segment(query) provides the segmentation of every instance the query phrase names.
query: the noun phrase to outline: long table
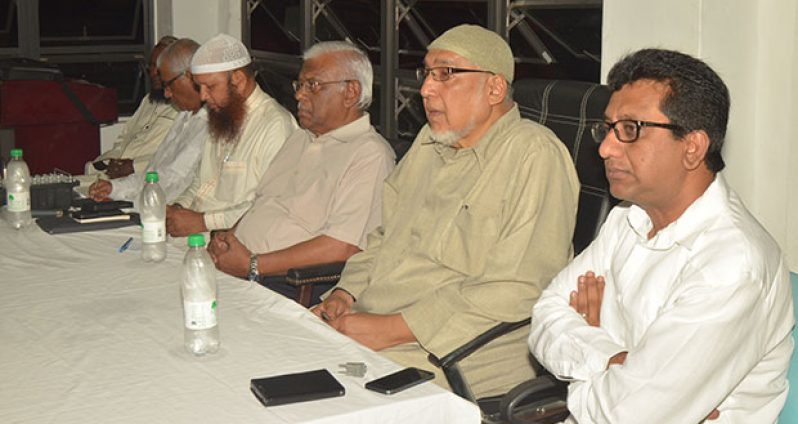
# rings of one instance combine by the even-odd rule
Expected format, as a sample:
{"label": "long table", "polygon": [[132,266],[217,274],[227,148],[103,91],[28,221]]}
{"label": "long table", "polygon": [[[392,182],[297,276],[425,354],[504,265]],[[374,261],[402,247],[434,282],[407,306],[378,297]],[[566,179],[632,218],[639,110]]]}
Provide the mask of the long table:
{"label": "long table", "polygon": [[[167,260],[157,264],[143,263],[136,249],[117,252],[128,237],[140,237],[135,227],[51,236],[34,226],[16,232],[0,220],[0,406],[0,423],[479,423],[478,407],[428,382],[390,397],[363,389],[364,382],[400,369],[398,365],[331,329],[301,306],[260,286],[218,273],[221,347],[216,355],[197,358],[184,352],[179,277],[185,248],[180,241],[169,241]],[[328,368],[347,389],[344,397],[264,408],[249,391],[250,378]],[[363,378],[337,374],[340,363],[364,361],[369,369]]]}

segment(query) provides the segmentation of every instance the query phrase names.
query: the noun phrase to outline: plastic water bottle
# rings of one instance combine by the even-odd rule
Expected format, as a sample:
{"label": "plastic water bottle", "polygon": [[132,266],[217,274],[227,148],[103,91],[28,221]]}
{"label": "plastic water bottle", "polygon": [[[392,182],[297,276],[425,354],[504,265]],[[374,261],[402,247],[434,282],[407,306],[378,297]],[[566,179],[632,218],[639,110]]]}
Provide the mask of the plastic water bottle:
{"label": "plastic water bottle", "polygon": [[18,229],[22,228],[32,223],[31,208],[30,189],[31,179],[28,166],[24,161],[22,157],[23,154],[22,149],[11,149],[11,159],[8,164],[4,181],[6,192],[6,216],[8,221],[13,228]]}
{"label": "plastic water bottle", "polygon": [[203,234],[193,234],[188,237],[189,249],[184,257],[181,288],[184,316],[184,344],[187,351],[196,356],[200,356],[217,352],[220,344],[218,324],[217,287],[215,279],[215,267],[209,255],[205,249],[205,242]]}
{"label": "plastic water bottle", "polygon": [[157,172],[147,172],[145,179],[146,183],[140,195],[139,204],[140,214],[142,226],[142,242],[141,257],[144,262],[160,262],[164,260],[166,256],[166,229],[165,225],[166,215],[166,200],[164,192],[157,183],[159,179]]}

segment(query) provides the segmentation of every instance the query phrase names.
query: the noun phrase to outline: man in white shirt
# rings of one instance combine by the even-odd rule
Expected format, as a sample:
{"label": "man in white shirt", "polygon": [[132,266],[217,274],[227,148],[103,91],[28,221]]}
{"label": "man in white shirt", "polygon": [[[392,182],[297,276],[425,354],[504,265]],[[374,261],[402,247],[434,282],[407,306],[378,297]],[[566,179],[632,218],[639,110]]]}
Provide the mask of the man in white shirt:
{"label": "man in white shirt", "polygon": [[98,201],[107,199],[137,201],[144,184],[146,171],[155,171],[159,173],[159,184],[166,194],[166,202],[171,202],[184,192],[192,181],[205,143],[209,136],[207,113],[203,108],[199,92],[194,85],[190,71],[190,61],[199,44],[187,37],[175,42],[165,49],[157,59],[158,72],[164,87],[165,95],[180,112],[165,139],[159,147],[145,171],[112,180],[100,180],[89,187],[89,196]]}
{"label": "man in white shirt", "polygon": [[192,58],[191,71],[194,81],[198,86],[208,114],[211,139],[205,146],[197,174],[188,189],[167,208],[167,232],[173,236],[186,236],[192,233],[231,228],[251,205],[258,183],[287,138],[297,127],[293,116],[277,102],[261,90],[256,82],[249,52],[240,41],[226,34],[219,34],[201,46]]}
{"label": "man in white shirt", "polygon": [[[244,215],[234,231],[218,233],[208,248],[218,268],[230,274],[254,280],[264,274],[284,274],[289,268],[343,261],[366,246],[366,235],[380,224],[383,179],[394,169],[395,156],[392,149],[371,125],[366,111],[372,99],[372,69],[368,57],[348,42],[323,42],[313,46],[304,55],[304,61],[298,80],[294,82],[301,129],[294,132],[285,143],[260,182],[253,207]],[[287,287],[271,287],[286,294],[291,295]]]}
{"label": "man in white shirt", "polygon": [[786,375],[793,346],[791,333],[794,323],[789,276],[780,247],[752,216],[723,178],[721,153],[729,112],[729,94],[724,82],[705,63],[677,52],[648,48],[622,59],[610,72],[607,81],[613,91],[603,122],[593,128],[613,195],[630,203],[614,208],[595,241],[554,279],[533,308],[529,347],[541,363],[558,378],[570,381],[568,399],[571,423],[697,423],[707,419],[725,423],[775,423],[788,393]]}
{"label": "man in white shirt", "polygon": [[[93,161],[86,164],[86,175],[93,176],[99,173],[103,177],[113,179],[144,171],[161,143],[165,138],[175,119],[178,112],[164,96],[164,88],[157,72],[156,60],[163,51],[167,47],[177,40],[174,36],[166,36],[161,38],[153,48],[150,55],[147,69],[151,84],[150,93],[143,98],[137,110],[131,118],[125,122],[123,129],[112,148],[102,154]],[[84,183],[93,182],[91,178],[84,178]]]}

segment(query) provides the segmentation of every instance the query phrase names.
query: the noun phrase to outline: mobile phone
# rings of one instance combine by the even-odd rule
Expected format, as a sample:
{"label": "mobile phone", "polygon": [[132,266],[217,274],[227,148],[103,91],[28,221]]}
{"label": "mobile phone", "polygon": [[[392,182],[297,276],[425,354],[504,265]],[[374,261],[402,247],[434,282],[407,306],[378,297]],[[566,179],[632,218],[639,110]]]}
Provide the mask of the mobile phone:
{"label": "mobile phone", "polygon": [[366,383],[364,388],[385,394],[394,394],[434,378],[434,373],[429,371],[412,367],[410,367],[377,379]]}

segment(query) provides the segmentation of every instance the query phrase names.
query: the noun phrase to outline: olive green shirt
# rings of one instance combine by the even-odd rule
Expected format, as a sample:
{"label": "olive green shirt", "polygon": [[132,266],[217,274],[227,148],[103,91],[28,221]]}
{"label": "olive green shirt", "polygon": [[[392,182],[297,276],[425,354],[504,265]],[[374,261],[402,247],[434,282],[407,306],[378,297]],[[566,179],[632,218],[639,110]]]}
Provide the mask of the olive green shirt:
{"label": "olive green shirt", "polygon": [[[355,310],[380,314],[400,313],[423,348],[439,356],[444,355],[502,321],[516,321],[529,317],[533,304],[556,273],[565,266],[571,255],[571,239],[575,223],[579,183],[572,161],[566,148],[549,129],[522,118],[515,105],[471,148],[457,149],[432,142],[428,126],[422,128],[409,152],[385,183],[382,225],[369,235],[367,249],[349,259],[338,286],[356,297]],[[524,343],[523,338],[516,338],[513,343]]]}

